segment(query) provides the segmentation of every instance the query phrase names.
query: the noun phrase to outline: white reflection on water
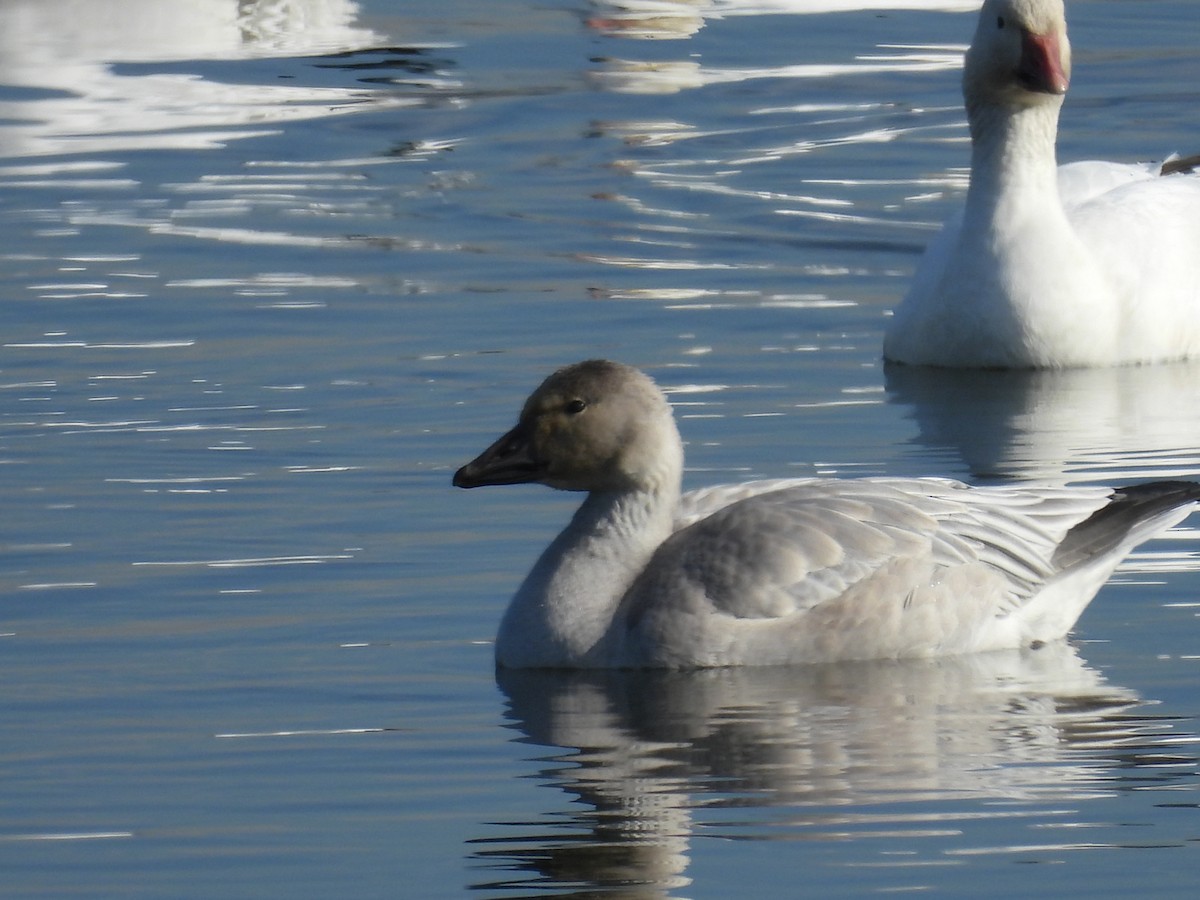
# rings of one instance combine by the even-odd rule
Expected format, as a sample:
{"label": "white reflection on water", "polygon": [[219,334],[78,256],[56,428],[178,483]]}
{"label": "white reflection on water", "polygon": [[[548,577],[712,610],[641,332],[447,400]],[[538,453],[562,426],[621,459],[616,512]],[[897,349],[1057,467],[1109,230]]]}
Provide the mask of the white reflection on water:
{"label": "white reflection on water", "polygon": [[740,15],[805,14],[822,14],[871,10],[933,10],[953,12],[973,11],[978,8],[980,0],[592,0],[594,14],[589,20],[589,26],[604,34],[637,39],[680,39],[689,37],[704,27],[706,19]]}
{"label": "white reflection on water", "polygon": [[127,66],[177,61],[224,60],[310,55],[373,46],[381,37],[354,24],[359,7],[348,0],[259,0],[250,3],[231,0],[11,0],[0,5],[0,84],[30,89],[35,93],[8,92],[0,105],[0,157],[101,152],[152,147],[211,148],[229,140],[263,133],[270,123],[346,113],[370,94],[366,89],[258,83],[230,84],[185,74],[131,70]]}
{"label": "white reflection on water", "polygon": [[[708,110],[701,120],[689,121],[685,101],[669,102],[670,117],[613,119],[593,123],[593,133],[620,140],[626,155],[611,166],[631,178],[629,188],[604,194],[602,199],[625,206],[633,224],[614,240],[635,247],[631,253],[589,253],[586,260],[628,269],[692,271],[753,268],[739,251],[741,241],[764,239],[764,216],[782,217],[774,240],[782,244],[774,260],[762,268],[797,267],[799,275],[841,286],[857,275],[830,261],[830,241],[852,240],[857,250],[873,245],[893,251],[924,240],[940,222],[918,216],[923,207],[963,188],[966,173],[918,165],[875,167],[867,178],[847,167],[844,159],[863,153],[882,159],[888,154],[863,149],[876,145],[902,145],[886,157],[892,161],[911,157],[913,147],[965,140],[961,109],[940,97],[931,105],[909,88],[881,98],[867,93],[858,84],[892,74],[909,86],[917,77],[959,70],[965,46],[958,43],[896,43],[871,43],[833,59],[798,60],[790,53],[778,64],[753,67],[705,64],[688,44],[681,59],[625,59],[614,56],[597,59],[587,77],[600,89],[623,94],[668,96],[694,92],[721,98],[720,86],[755,81],[779,82],[753,91],[773,101]],[[794,251],[797,244],[809,243],[822,263],[808,262]],[[694,213],[709,207],[726,210],[720,220]],[[801,13],[829,10],[799,3]],[[778,102],[777,92],[797,102]],[[942,10],[946,4],[916,4]]]}
{"label": "white reflection on water", "polygon": [[917,47],[882,45],[878,54],[857,56],[853,61],[836,64],[800,64],[766,68],[711,68],[689,61],[647,63],[615,59],[605,60],[601,68],[590,73],[593,82],[604,89],[624,93],[667,93],[714,84],[737,83],[754,79],[773,78],[815,79],[950,70],[961,67],[965,47],[956,45]]}
{"label": "white reflection on water", "polygon": [[[443,86],[439,67],[451,64],[422,47],[382,47],[383,37],[355,23],[360,7],[349,0],[111,0],[102,4],[64,0],[19,0],[0,4],[0,158],[25,157],[0,167],[0,185],[13,205],[36,204],[12,212],[26,222],[34,253],[102,227],[131,228],[158,236],[259,246],[343,248],[357,242],[321,227],[326,219],[387,217],[390,211],[378,200],[384,188],[370,182],[369,169],[443,151],[446,144],[414,142],[396,153],[342,158],[246,161],[237,172],[209,173],[184,165],[171,170],[188,180],[156,183],[153,167],[142,168],[121,154],[151,150],[220,150],[232,141],[279,134],[289,123],[420,104]],[[145,299],[160,289],[157,271],[132,271],[136,256],[61,260],[61,278],[37,280],[21,286],[40,300]],[[293,290],[330,287],[319,275],[254,275],[243,285],[245,292],[280,297],[272,308],[305,309],[322,306],[320,301],[286,299]],[[277,60],[266,73],[251,60]],[[221,169],[226,161],[213,152],[210,165]],[[283,217],[287,225],[271,229],[265,223]],[[33,162],[31,157],[63,157]]]}
{"label": "white reflection on water", "polygon": [[1188,364],[1084,370],[951,372],[932,368],[888,366],[886,372],[887,401],[907,409],[919,432],[912,442],[922,450],[953,454],[978,479],[1081,481],[1123,481],[1132,479],[1193,477],[1200,468],[1200,367]]}
{"label": "white reflection on water", "polygon": [[[1171,776],[1158,766],[1166,752],[1186,761],[1179,777],[1186,778],[1196,763],[1181,747],[1195,744],[1196,736],[1172,732],[1169,725],[1137,710],[1139,699],[1130,691],[1109,684],[1064,642],[1035,650],[932,661],[886,662],[781,670],[723,670],[682,673],[545,673],[501,671],[498,676],[521,740],[563,751],[540,759],[539,781],[573,799],[568,806],[546,796],[547,813],[537,820],[505,822],[502,834],[478,841],[472,855],[493,870],[508,870],[508,880],[485,880],[477,889],[628,886],[639,896],[662,896],[691,882],[688,872],[694,842],[700,838],[868,842],[852,855],[855,864],[902,867],[955,861],[943,838],[971,836],[971,821],[1018,819],[1029,829],[1085,825],[1081,802],[1113,795],[1147,779],[1166,789]],[[1023,850],[1072,848],[1031,835]],[[918,848],[900,859],[888,856],[897,847]]]}

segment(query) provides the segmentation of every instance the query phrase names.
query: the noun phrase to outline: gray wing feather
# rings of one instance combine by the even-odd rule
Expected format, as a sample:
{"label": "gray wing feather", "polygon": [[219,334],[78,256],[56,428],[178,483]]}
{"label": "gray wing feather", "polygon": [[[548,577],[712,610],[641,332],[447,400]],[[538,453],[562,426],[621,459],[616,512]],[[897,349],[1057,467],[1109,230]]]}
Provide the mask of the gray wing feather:
{"label": "gray wing feather", "polygon": [[[982,564],[989,580],[1003,579],[1005,599],[995,611],[997,615],[1022,605],[1058,570],[1053,553],[1068,531],[1108,502],[1109,488],[980,488],[945,479],[810,479],[753,483],[728,489],[713,488],[683,498],[679,531],[661,547],[649,571],[668,579],[679,579],[693,586],[718,610],[740,618],[780,617],[809,609],[834,598],[900,561],[936,580],[940,571]],[[915,590],[925,585],[886,582],[894,590]],[[653,595],[653,585],[641,585]]]}

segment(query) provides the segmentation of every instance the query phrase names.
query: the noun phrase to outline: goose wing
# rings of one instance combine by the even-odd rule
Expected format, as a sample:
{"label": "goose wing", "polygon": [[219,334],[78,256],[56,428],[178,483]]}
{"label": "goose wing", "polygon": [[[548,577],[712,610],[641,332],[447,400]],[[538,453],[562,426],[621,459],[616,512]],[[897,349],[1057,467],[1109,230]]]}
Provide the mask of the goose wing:
{"label": "goose wing", "polygon": [[750,483],[724,492],[716,489],[691,498],[685,525],[661,547],[642,578],[666,591],[670,582],[686,583],[717,611],[738,618],[773,618],[789,616],[835,600],[867,583],[900,599],[942,579],[955,570],[972,570],[983,595],[997,605],[992,614],[1007,613],[1032,596],[1058,569],[1053,556],[1069,530],[1109,502],[1109,488],[980,488],[945,479],[865,479],[848,481],[813,479],[803,481]]}

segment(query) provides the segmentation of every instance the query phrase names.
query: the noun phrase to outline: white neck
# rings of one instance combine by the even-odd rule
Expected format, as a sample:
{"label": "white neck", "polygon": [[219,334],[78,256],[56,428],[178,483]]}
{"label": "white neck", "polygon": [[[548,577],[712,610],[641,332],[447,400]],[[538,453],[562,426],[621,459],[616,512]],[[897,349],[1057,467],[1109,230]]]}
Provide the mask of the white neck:
{"label": "white neck", "polygon": [[604,644],[625,593],[659,545],[670,535],[679,495],[679,471],[652,487],[638,490],[590,493],[571,521],[543,553],[511,601],[500,626],[495,649],[499,664],[514,667],[574,667],[603,662]]}
{"label": "white neck", "polygon": [[968,219],[978,215],[1016,217],[1023,215],[1028,205],[1042,215],[1049,206],[1061,212],[1057,186],[1056,137],[1061,100],[1057,98],[1018,110],[979,105],[967,105],[972,141],[972,169],[967,201]]}
{"label": "white neck", "polygon": [[[965,270],[951,268],[944,277],[955,297],[974,297],[971,335],[983,335],[982,344],[972,352],[978,360],[1001,365],[1076,365],[1109,354],[1118,338],[1116,317],[1110,314],[1115,300],[1096,262],[1073,227],[1059,195],[1055,143],[1060,102],[1058,98],[1016,110],[987,107],[968,110],[973,140],[971,177],[957,256]],[[995,353],[995,346],[1022,348],[1016,353]]]}

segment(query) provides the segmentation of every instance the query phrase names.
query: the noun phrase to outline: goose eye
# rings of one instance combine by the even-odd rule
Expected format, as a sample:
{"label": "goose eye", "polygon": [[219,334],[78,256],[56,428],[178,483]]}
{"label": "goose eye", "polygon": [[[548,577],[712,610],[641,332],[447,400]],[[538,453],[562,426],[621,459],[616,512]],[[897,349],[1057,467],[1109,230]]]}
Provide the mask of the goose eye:
{"label": "goose eye", "polygon": [[1002,16],[997,18],[997,27],[1001,30],[1005,28],[1006,24],[1004,17]]}
{"label": "goose eye", "polygon": [[575,415],[580,413],[586,409],[587,403],[583,400],[578,398],[568,401],[564,408],[566,413],[570,415]]}

